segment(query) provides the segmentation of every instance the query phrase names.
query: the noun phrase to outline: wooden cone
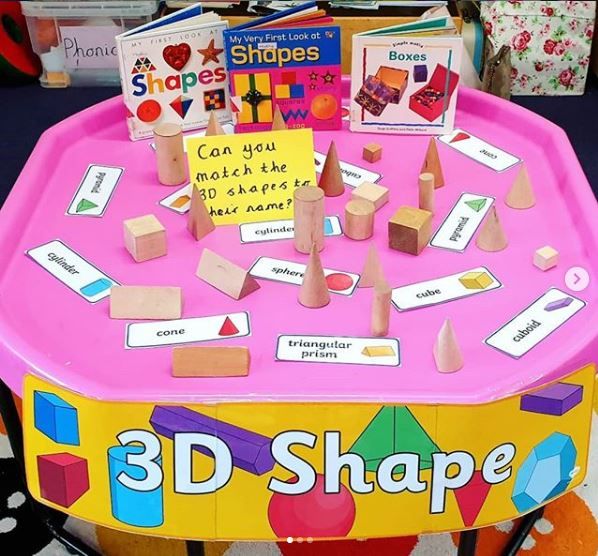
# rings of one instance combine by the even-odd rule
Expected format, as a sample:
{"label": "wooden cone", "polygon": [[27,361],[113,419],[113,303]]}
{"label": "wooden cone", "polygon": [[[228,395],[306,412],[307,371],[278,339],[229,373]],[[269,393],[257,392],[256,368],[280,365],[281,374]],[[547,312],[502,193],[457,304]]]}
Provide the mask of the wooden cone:
{"label": "wooden cone", "polygon": [[371,243],[368,252],[358,285],[358,287],[365,288],[373,287],[376,282],[383,274],[378,252],[374,243]]}
{"label": "wooden cone", "polygon": [[226,135],[219,121],[218,120],[214,111],[212,111],[210,116],[206,130],[205,136]]}
{"label": "wooden cone", "polygon": [[374,286],[373,293],[371,320],[371,335],[376,337],[388,336],[390,315],[392,290],[384,278],[383,274],[380,274]]}
{"label": "wooden cone", "polygon": [[277,104],[274,114],[273,119],[271,131],[287,130],[287,126],[281,111]]}
{"label": "wooden cone", "polygon": [[329,148],[319,182],[319,187],[324,190],[325,196],[330,197],[335,197],[341,195],[344,191],[344,183],[341,171],[337,153],[334,141],[332,141]]}
{"label": "wooden cone", "polygon": [[505,199],[505,203],[510,207],[516,209],[528,209],[535,205],[535,197],[525,163],[522,163],[519,171]]}
{"label": "wooden cone", "polygon": [[446,319],[441,328],[433,348],[433,354],[438,371],[445,373],[457,371],[463,367],[463,357],[460,350],[454,330],[449,319]]}
{"label": "wooden cone", "polygon": [[191,205],[188,213],[187,228],[193,237],[198,241],[214,230],[215,226],[210,215],[198,188],[192,185]]}
{"label": "wooden cone", "polygon": [[439,188],[444,186],[444,179],[437,148],[435,139],[432,137],[430,139],[425,159],[422,166],[420,173],[432,173],[434,176],[434,185],[435,189]]}
{"label": "wooden cone", "polygon": [[506,248],[508,244],[508,240],[500,223],[495,205],[493,206],[483,222],[481,230],[476,239],[476,245],[481,249],[485,251],[493,252],[502,250]]}
{"label": "wooden cone", "polygon": [[309,308],[318,308],[326,306],[330,300],[330,296],[327,284],[318,252],[315,244],[313,244],[308,262],[300,289],[298,299],[300,304]]}

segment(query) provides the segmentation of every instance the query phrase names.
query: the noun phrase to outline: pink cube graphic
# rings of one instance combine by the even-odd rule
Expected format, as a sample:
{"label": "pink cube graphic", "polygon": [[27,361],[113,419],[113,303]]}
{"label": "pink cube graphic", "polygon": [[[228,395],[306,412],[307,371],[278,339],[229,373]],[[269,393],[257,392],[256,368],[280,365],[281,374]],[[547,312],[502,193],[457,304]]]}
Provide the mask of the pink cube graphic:
{"label": "pink cube graphic", "polygon": [[37,457],[37,464],[41,497],[55,504],[68,508],[85,493],[89,490],[88,461],[69,453],[58,453],[56,454],[41,455]]}

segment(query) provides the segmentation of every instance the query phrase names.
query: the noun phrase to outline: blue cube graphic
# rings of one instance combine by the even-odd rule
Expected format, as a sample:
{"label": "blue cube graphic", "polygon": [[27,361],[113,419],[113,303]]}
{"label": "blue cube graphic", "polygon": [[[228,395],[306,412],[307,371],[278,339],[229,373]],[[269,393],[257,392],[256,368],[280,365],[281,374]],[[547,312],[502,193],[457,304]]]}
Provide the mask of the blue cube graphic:
{"label": "blue cube graphic", "polygon": [[302,84],[291,84],[290,87],[290,94],[291,98],[302,98],[305,96],[304,93],[304,85]]}
{"label": "blue cube graphic", "polygon": [[34,420],[35,428],[57,443],[76,446],[80,445],[77,409],[73,406],[56,395],[52,393],[39,391],[34,391]]}

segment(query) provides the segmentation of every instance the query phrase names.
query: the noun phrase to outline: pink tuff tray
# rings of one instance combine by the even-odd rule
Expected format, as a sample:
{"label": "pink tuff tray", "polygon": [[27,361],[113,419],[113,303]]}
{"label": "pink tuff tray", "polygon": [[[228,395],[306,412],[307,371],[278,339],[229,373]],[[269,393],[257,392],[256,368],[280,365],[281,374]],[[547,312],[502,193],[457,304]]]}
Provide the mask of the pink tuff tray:
{"label": "pink tuff tray", "polygon": [[[371,289],[357,289],[351,297],[333,295],[329,306],[313,311],[297,304],[298,287],[261,280],[261,289],[237,302],[199,280],[194,274],[202,248],[206,246],[247,268],[261,255],[305,262],[306,257],[295,252],[291,240],[241,245],[237,226],[222,227],[198,243],[186,232],[186,218],[156,204],[174,190],[157,183],[154,155],[147,142],[128,141],[124,109],[120,98],[109,99],[66,120],[43,133],[0,215],[0,375],[19,394],[24,374],[29,371],[92,398],[137,401],[319,401],[455,403],[482,403],[553,380],[595,360],[598,334],[597,298],[598,211],[596,201],[565,133],[552,123],[516,105],[479,92],[460,89],[456,125],[526,160],[538,202],[532,209],[522,211],[506,208],[503,199],[519,167],[497,173],[439,142],[446,187],[437,191],[435,230],[463,191],[493,195],[511,245],[500,253],[483,252],[472,242],[463,254],[429,247],[416,257],[387,249],[387,221],[400,205],[417,205],[417,179],[429,137],[356,134],[343,131],[315,133],[315,148],[324,152],[333,138],[341,159],[382,173],[381,183],[390,189],[390,202],[377,212],[374,237],[390,284],[394,287],[450,274],[485,265],[502,281],[504,288],[461,300],[407,312],[392,310],[390,335],[401,339],[402,366],[392,367],[276,362],[276,338],[281,334],[369,336]],[[213,345],[247,345],[251,351],[251,370],[248,378],[171,378],[171,347],[124,350],[125,321],[108,318],[109,299],[91,305],[24,255],[26,250],[58,238],[122,284],[177,285],[184,289],[184,318],[244,311],[251,313],[252,337],[217,341]],[[484,345],[483,340],[554,285],[566,291],[564,272],[575,265],[585,268],[590,274],[590,286],[574,295],[587,302],[587,307],[519,360]],[[125,171],[103,218],[64,216],[88,164],[123,166]],[[169,254],[137,265],[123,247],[122,220],[153,212],[168,230]],[[444,318],[451,317],[464,354],[465,368],[454,374],[437,373],[431,349]],[[341,237],[328,238],[322,256],[325,267],[360,273],[369,243]],[[549,244],[561,253],[558,267],[544,273],[531,264],[535,249]],[[382,161],[370,165],[361,159],[362,146],[372,140],[384,146]],[[342,215],[350,188],[341,197],[326,199],[327,215]]]}

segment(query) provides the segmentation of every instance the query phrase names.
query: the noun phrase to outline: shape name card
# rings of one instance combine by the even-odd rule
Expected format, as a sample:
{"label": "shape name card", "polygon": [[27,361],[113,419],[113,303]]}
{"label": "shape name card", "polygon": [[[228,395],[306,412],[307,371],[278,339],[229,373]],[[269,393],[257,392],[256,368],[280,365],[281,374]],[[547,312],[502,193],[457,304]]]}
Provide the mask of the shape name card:
{"label": "shape name card", "polygon": [[313,133],[311,129],[279,131],[203,137],[195,137],[187,141],[191,183],[199,189],[215,225],[239,224],[246,222],[257,222],[293,217],[293,190],[301,186],[316,186],[313,158]]}

